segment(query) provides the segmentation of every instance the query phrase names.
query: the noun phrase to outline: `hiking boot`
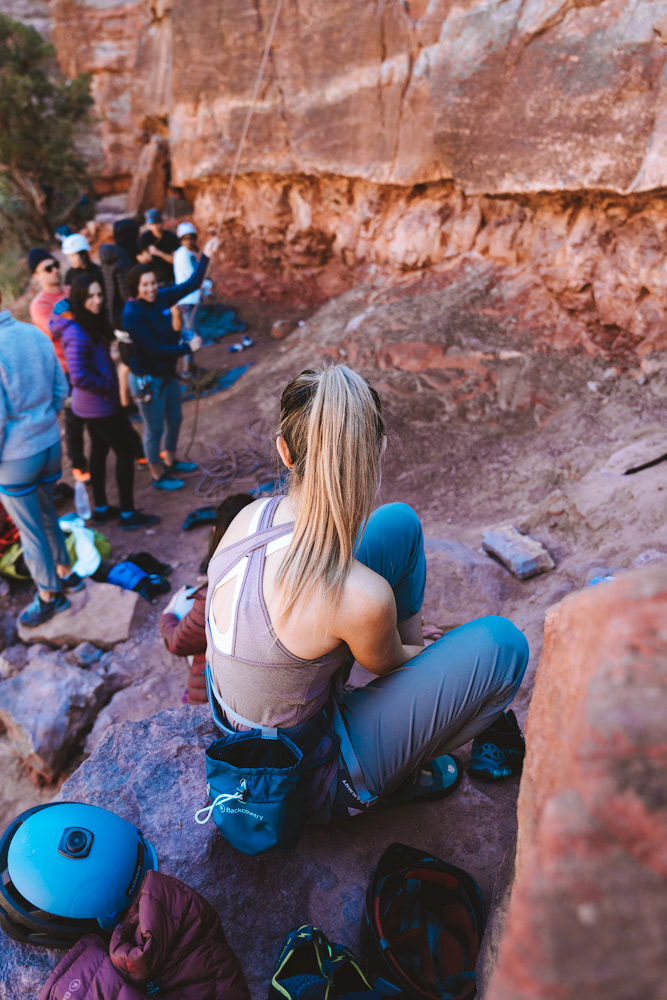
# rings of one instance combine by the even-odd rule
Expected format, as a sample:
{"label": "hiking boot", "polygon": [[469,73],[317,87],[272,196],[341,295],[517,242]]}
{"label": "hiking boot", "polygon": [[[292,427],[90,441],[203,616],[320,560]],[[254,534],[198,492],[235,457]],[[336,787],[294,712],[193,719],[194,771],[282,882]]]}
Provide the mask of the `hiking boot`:
{"label": "hiking boot", "polygon": [[302,925],[289,933],[285,939],[269,989],[269,1000],[326,1000],[330,990],[330,977],[323,969],[323,962],[328,960],[331,953],[331,949],[324,934],[312,925]]}
{"label": "hiking boot", "polygon": [[120,513],[120,509],[113,505],[107,505],[105,509],[103,510],[96,508],[93,510],[92,517],[93,522],[97,524],[104,524],[119,517]]}
{"label": "hiking boot", "polygon": [[160,519],[157,515],[150,515],[137,510],[126,516],[121,513],[120,522],[120,526],[122,530],[130,531],[149,527],[159,523]]}
{"label": "hiking boot", "polygon": [[54,598],[49,601],[43,601],[37,593],[33,601],[20,616],[19,620],[22,625],[30,628],[38,626],[47,621],[56,614],[70,607],[70,602],[61,591]]}
{"label": "hiking boot", "polygon": [[510,710],[499,717],[493,725],[488,728],[474,739],[468,771],[471,777],[484,781],[493,782],[521,773],[525,751],[525,741],[520,729],[514,712]]}
{"label": "hiking boot", "polygon": [[461,782],[463,775],[463,768],[459,759],[455,755],[444,754],[421,765],[408,780],[386,799],[386,803],[391,805],[406,802],[432,801],[443,798],[453,793]]}
{"label": "hiking boot", "polygon": [[71,571],[68,576],[60,578],[61,587],[65,590],[72,592],[77,592],[82,590],[85,586],[85,580],[76,573]]}
{"label": "hiking boot", "polygon": [[152,487],[156,489],[171,491],[180,489],[185,487],[185,482],[179,479],[170,477],[166,472],[158,479],[152,479]]}

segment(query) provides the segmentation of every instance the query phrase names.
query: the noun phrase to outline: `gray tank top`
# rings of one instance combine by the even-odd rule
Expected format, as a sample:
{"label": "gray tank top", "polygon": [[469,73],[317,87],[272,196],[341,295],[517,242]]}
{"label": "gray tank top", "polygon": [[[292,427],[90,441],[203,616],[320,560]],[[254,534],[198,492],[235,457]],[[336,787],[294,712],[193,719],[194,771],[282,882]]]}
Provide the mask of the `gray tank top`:
{"label": "gray tank top", "polygon": [[[282,496],[269,499],[261,510],[257,529],[247,537],[217,552],[209,562],[206,608],[207,659],[211,669],[213,684],[222,700],[232,711],[257,725],[287,728],[297,726],[313,717],[328,701],[333,676],[346,660],[350,649],[344,643],[317,660],[301,659],[290,652],[278,639],[270,620],[263,593],[263,576],[267,547],[293,531],[293,523],[272,526],[273,518]],[[232,579],[236,579],[230,625],[224,635],[216,626],[211,609],[211,602],[216,589]]]}

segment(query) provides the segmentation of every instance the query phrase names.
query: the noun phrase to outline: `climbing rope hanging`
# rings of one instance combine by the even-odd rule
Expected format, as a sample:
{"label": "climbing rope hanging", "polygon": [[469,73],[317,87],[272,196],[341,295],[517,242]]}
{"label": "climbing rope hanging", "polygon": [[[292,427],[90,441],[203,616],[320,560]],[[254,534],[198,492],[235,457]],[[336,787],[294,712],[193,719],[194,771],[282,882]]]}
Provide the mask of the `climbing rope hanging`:
{"label": "climbing rope hanging", "polygon": [[[215,236],[219,238],[224,225],[234,184],[238,171],[241,157],[252,117],[254,113],[260,88],[278,20],[283,0],[276,0],[276,4],[264,47],[261,61],[256,75],[251,98],[246,114],[240,139],[237,148],[225,196],[218,226]],[[198,422],[200,398],[200,377],[197,373],[195,391],[195,409],[191,437],[185,455],[187,459],[194,443]],[[201,302],[201,295],[195,307],[195,314],[193,320],[193,329],[196,329],[197,318]],[[204,276],[208,273],[209,261]]]}

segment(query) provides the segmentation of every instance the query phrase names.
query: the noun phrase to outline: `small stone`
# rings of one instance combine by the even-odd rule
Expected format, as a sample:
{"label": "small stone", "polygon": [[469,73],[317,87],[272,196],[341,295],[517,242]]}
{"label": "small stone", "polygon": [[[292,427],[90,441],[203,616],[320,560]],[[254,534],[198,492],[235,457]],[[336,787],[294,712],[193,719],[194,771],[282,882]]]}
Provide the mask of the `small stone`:
{"label": "small stone", "polygon": [[84,669],[89,668],[101,658],[102,654],[102,650],[89,642],[82,642],[67,654],[68,661]]}
{"label": "small stone", "polygon": [[28,661],[28,648],[22,642],[6,647],[0,655],[0,677],[6,679],[13,677],[23,669]]}
{"label": "small stone", "polygon": [[[275,320],[272,325],[270,333],[271,337],[278,340],[284,340],[294,329],[294,325],[291,321],[284,319]],[[299,325],[303,325],[302,321]]]}
{"label": "small stone", "polygon": [[555,565],[550,555],[541,543],[527,535],[522,535],[513,525],[503,525],[488,529],[483,532],[483,549],[495,556],[516,576],[520,579],[526,579],[543,572],[553,569]]}
{"label": "small stone", "polygon": [[661,562],[667,562],[667,552],[655,549],[652,548],[644,551],[637,556],[632,563],[630,568],[637,568]]}

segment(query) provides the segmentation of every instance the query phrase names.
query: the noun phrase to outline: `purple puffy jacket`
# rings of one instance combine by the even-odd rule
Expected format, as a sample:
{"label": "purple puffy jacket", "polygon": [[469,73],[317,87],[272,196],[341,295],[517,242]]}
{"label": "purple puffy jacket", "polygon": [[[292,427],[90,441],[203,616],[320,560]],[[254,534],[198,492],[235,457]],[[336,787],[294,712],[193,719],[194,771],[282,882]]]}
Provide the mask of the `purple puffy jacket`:
{"label": "purple puffy jacket", "polygon": [[120,410],[118,379],[115,365],[110,356],[108,344],[104,341],[94,341],[86,331],[68,314],[51,316],[49,327],[55,340],[62,338],[63,350],[72,387],[71,403],[73,412],[81,418],[91,418],[111,416]]}
{"label": "purple puffy jacket", "polygon": [[80,996],[90,1000],[143,1000],[154,991],[161,1000],[250,1000],[247,984],[238,960],[226,940],[218,915],[211,905],[193,889],[176,878],[153,871],[147,871],[138,894],[123,923],[116,926],[108,948],[101,938],[91,934],[85,936],[70,950],[53,972],[39,994],[39,1000],[76,1000]]}

